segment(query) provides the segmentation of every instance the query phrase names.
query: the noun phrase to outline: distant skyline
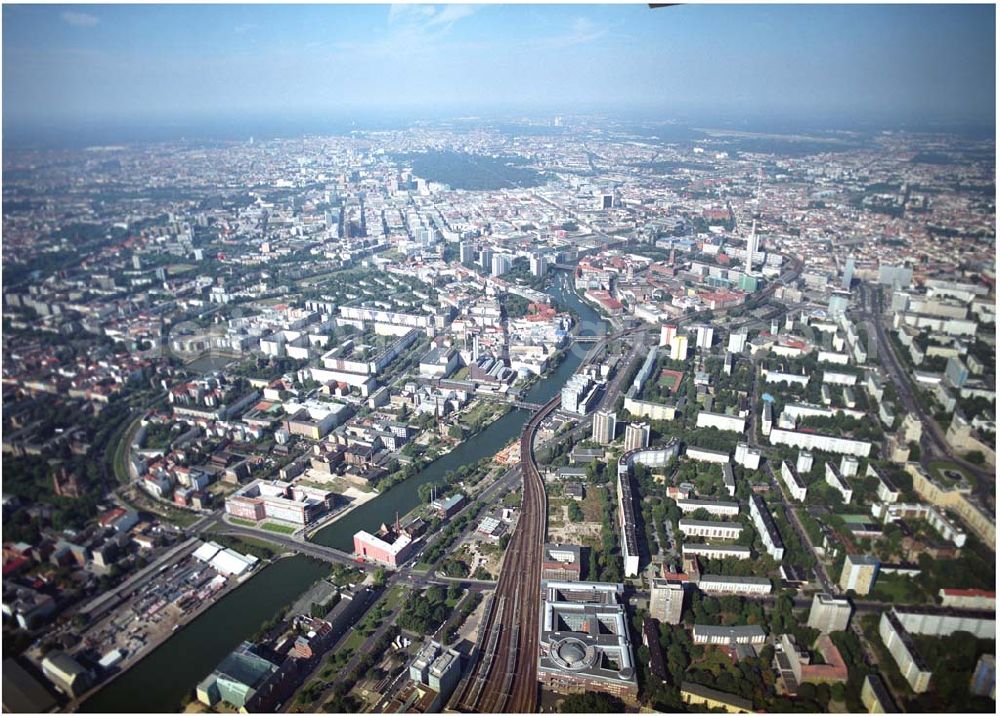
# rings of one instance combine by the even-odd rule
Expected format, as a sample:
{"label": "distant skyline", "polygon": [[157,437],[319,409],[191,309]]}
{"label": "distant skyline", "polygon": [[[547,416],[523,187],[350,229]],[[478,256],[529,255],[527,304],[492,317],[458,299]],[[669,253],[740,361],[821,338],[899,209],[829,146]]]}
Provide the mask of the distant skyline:
{"label": "distant skyline", "polygon": [[634,112],[649,116],[710,116],[899,123],[995,123],[995,9],[994,5],[848,6],[682,6],[653,10],[644,5],[522,5],[316,6],[4,5],[3,10],[3,122],[7,129],[43,124],[81,125],[108,122],[223,120],[251,116],[292,120],[298,117],[461,114],[500,112],[575,113],[597,111]]}

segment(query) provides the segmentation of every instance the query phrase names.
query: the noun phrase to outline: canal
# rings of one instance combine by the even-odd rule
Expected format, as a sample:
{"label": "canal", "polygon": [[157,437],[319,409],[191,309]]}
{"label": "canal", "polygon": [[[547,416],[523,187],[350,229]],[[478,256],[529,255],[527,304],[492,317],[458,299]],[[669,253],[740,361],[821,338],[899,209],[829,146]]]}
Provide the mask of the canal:
{"label": "canal", "polygon": [[[132,668],[81,705],[81,712],[176,712],[181,702],[216,665],[243,640],[253,635],[260,626],[329,572],[329,566],[302,556],[295,556],[278,561],[223,598]],[[362,529],[373,531],[383,522],[408,512],[419,504],[418,490],[421,485],[441,480],[448,471],[493,454],[519,435],[529,413],[520,409],[512,411],[410,479],[393,487],[316,534],[315,541],[349,552],[353,552],[353,534]],[[553,273],[548,289],[562,307],[575,315],[581,335],[598,335],[606,332],[606,324],[596,310],[579,299],[572,287],[572,276],[561,271]],[[543,404],[558,393],[583,359],[589,346],[581,345],[572,348],[558,367],[551,374],[534,384],[524,395],[526,401]]]}
{"label": "canal", "polygon": [[80,711],[87,713],[116,712],[178,712],[183,699],[243,640],[253,635],[265,621],[269,620],[283,607],[291,603],[316,581],[330,573],[330,565],[298,555],[279,560],[224,597],[189,624],[181,629],[132,668],[98,692],[81,706]]}

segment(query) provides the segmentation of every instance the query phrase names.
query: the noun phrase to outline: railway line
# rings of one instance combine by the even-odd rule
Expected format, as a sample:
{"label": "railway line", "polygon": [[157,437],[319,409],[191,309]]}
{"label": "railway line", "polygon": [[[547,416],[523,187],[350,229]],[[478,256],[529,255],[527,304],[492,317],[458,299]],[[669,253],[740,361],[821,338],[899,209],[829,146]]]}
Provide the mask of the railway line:
{"label": "railway line", "polygon": [[[562,395],[558,394],[534,413],[525,425],[520,438],[521,469],[523,488],[521,515],[503,559],[496,591],[486,610],[472,657],[473,664],[456,689],[451,702],[451,708],[464,713],[532,713],[537,711],[539,691],[535,637],[539,632],[541,589],[541,554],[547,531],[547,501],[544,483],[535,460],[533,446],[539,426],[560,404]],[[589,351],[577,370],[585,368],[597,360],[608,342],[648,330],[646,325],[602,336]],[[785,285],[801,272],[801,262],[792,256],[793,268],[748,303],[755,306],[769,299],[778,285]],[[687,323],[691,318],[682,318],[677,324]]]}
{"label": "railway line", "polygon": [[[492,712],[531,713],[536,711],[538,702],[537,655],[531,646],[539,630],[541,586],[541,552],[547,532],[547,500],[543,480],[534,458],[533,445],[539,426],[560,404],[562,396],[557,394],[528,419],[520,437],[521,470],[523,481],[522,511],[517,526],[504,556],[496,592],[486,612],[479,635],[489,635],[473,655],[474,663],[471,670],[456,689],[453,707],[462,712],[477,713]],[[579,367],[584,368],[596,360],[606,342],[645,329],[636,328],[605,336],[589,353]]]}

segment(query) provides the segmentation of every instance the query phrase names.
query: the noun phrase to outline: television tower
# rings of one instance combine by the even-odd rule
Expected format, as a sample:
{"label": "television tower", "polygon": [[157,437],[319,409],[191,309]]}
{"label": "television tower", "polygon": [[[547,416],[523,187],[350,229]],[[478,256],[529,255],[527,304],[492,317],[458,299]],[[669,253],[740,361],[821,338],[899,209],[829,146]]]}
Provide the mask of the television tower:
{"label": "television tower", "polygon": [[751,231],[748,237],[747,256],[745,272],[750,275],[752,271],[752,266],[753,258],[757,248],[756,243],[756,221],[754,218],[752,225]]}

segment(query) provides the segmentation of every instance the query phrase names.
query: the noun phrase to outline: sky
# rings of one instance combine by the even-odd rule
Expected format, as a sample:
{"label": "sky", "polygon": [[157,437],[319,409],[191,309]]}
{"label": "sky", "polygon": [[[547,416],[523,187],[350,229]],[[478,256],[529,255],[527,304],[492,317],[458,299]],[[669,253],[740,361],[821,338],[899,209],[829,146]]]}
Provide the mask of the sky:
{"label": "sky", "polygon": [[995,120],[995,6],[845,6],[680,6],[654,10],[645,5],[210,5],[3,5],[3,121],[6,128],[56,122],[65,124],[249,116],[283,117],[378,114],[456,115],[510,112],[570,114],[597,111],[636,112],[658,116],[748,116],[977,123],[992,125]]}

